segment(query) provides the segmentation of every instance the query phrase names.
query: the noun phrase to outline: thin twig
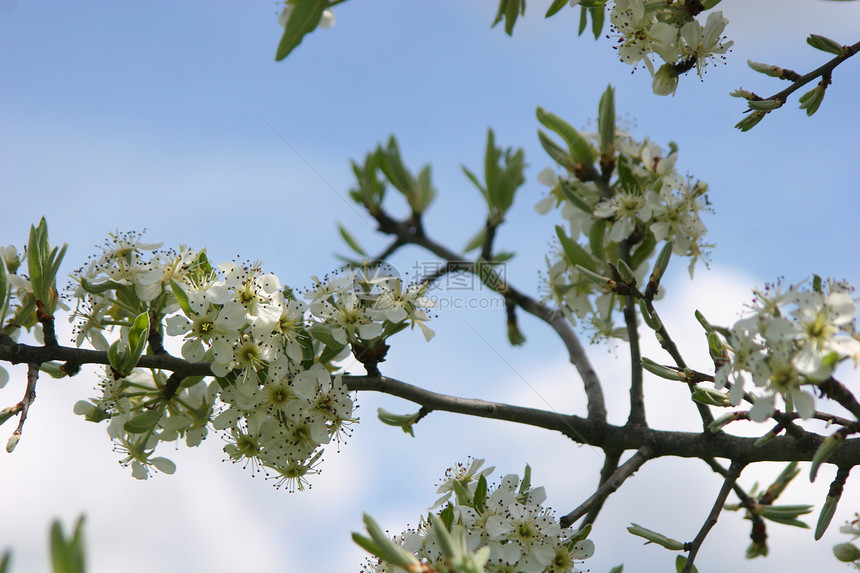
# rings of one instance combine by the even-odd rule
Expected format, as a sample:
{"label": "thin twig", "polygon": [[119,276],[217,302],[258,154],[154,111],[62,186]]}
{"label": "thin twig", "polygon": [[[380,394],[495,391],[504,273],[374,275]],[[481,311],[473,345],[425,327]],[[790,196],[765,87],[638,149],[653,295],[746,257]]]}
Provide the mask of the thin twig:
{"label": "thin twig", "polygon": [[[658,341],[663,348],[668,352],[675,362],[677,367],[680,371],[684,371],[687,367],[686,363],[677,346],[672,339],[659,315],[653,305],[652,301],[644,299],[648,312],[656,319],[660,326],[660,328],[656,333]],[[710,425],[714,420],[713,416],[707,406],[698,402],[695,402],[706,433]],[[687,382],[691,395],[696,385],[692,382]]]}
{"label": "thin twig", "polygon": [[608,479],[600,485],[593,495],[570,513],[560,518],[559,522],[562,528],[570,527],[575,522],[594,508],[603,503],[607,497],[613,493],[646,462],[654,456],[652,448],[646,444],[641,447],[634,455],[614,471]]}
{"label": "thin twig", "polygon": [[834,69],[843,62],[856,54],[860,51],[860,41],[851,46],[847,46],[844,54],[838,55],[818,68],[804,75],[797,77],[789,87],[769,97],[761,99],[770,100],[778,100],[785,102],[790,94],[796,91],[805,85],[820,77],[831,74]]}
{"label": "thin twig", "polygon": [[[569,359],[582,378],[588,401],[588,419],[606,421],[606,408],[601,383],[585,352],[584,348],[565,317],[559,312],[550,308],[520,292],[502,280],[494,269],[490,269],[492,284],[487,285],[497,290],[503,296],[546,323],[558,334],[568,351]],[[379,231],[395,236],[403,244],[414,244],[422,247],[449,263],[463,270],[475,273],[474,265],[464,266],[464,257],[427,237],[423,231],[407,221],[401,222],[395,220],[381,210],[373,215],[379,224]],[[476,272],[480,279],[487,278]]]}
{"label": "thin twig", "polygon": [[[618,451],[607,451],[605,454],[605,461],[600,473],[600,479],[598,488],[609,480],[613,473],[617,470],[622,452]],[[606,498],[605,498],[591,508],[583,521],[583,525],[592,524],[596,521],[597,516],[602,508]]]}
{"label": "thin twig", "polygon": [[689,543],[688,549],[689,553],[687,561],[680,573],[691,573],[695,558],[707,535],[716,523],[725,503],[727,498],[742,470],[747,464],[733,460],[725,476],[725,480],[708,517],[705,521],[695,539]]}
{"label": "thin twig", "polygon": [[20,416],[19,423],[10,440],[14,440],[12,447],[16,444],[22,432],[25,421],[27,417],[30,405],[35,401],[36,395],[36,384],[38,379],[39,369],[39,364],[35,363],[29,363],[28,367],[27,384],[23,398],[19,404],[20,408]]}

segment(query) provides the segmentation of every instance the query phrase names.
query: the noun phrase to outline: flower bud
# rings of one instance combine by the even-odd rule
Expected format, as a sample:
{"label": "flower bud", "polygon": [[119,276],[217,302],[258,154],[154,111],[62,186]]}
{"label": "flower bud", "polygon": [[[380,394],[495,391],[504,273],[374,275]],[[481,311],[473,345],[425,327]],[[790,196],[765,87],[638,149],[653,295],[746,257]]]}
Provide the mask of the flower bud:
{"label": "flower bud", "polygon": [[755,71],[766,75],[772,77],[781,77],[784,70],[777,66],[765,64],[748,60],[747,62],[749,67]]}
{"label": "flower bud", "polygon": [[860,559],[860,550],[854,545],[850,543],[841,543],[833,546],[833,553],[838,560],[844,562],[852,562]]}
{"label": "flower bud", "polygon": [[651,542],[656,543],[670,550],[679,551],[684,550],[684,543],[674,539],[669,538],[659,533],[647,529],[637,524],[633,523],[627,529],[630,533],[644,538]]}
{"label": "flower bud", "polygon": [[820,539],[826,531],[835,513],[841,495],[837,496],[832,496],[828,495],[819,515],[819,517],[814,534],[814,538],[816,541]]}
{"label": "flower bud", "polygon": [[810,471],[810,482],[814,482],[820,464],[826,462],[841,445],[844,440],[844,435],[838,431],[825,439],[814,455]]}
{"label": "flower bud", "polygon": [[764,118],[767,112],[763,111],[755,111],[749,114],[740,121],[734,126],[742,131],[748,131],[751,129]]}
{"label": "flower bud", "polygon": [[20,433],[17,429],[10,437],[7,442],[6,447],[6,451],[10,453],[14,450],[18,443],[20,439]]}
{"label": "flower bud", "polygon": [[837,55],[842,55],[846,47],[829,38],[811,33],[807,39],[807,43],[814,48]]}
{"label": "flower bud", "polygon": [[676,381],[686,381],[686,375],[682,372],[659,364],[647,358],[643,357],[641,361],[642,367],[649,372],[664,379]]}
{"label": "flower bud", "polygon": [[779,108],[784,104],[784,100],[778,99],[753,100],[748,102],[748,105],[750,109],[758,111],[772,111]]}
{"label": "flower bud", "polygon": [[820,82],[816,87],[799,97],[800,109],[805,109],[808,116],[813,115],[819,108],[825,94],[826,86],[825,82]]}
{"label": "flower bud", "polygon": [[674,70],[672,65],[668,64],[663,64],[653,76],[652,85],[652,90],[655,95],[674,95],[678,85],[679,81],[678,75]]}

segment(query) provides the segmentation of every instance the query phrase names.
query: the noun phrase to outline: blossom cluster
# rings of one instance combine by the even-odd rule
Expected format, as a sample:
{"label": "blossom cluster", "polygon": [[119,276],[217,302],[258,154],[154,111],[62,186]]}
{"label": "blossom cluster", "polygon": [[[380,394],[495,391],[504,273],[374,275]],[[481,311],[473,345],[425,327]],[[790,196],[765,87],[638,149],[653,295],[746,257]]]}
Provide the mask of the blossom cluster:
{"label": "blossom cluster", "polygon": [[[182,337],[180,353],[190,363],[207,363],[212,376],[179,376],[163,370],[136,368],[124,373],[113,364],[105,370],[98,397],[77,403],[74,411],[92,421],[109,420],[108,432],[135,477],[145,479],[153,468],[170,474],[174,468],[171,460],[153,455],[159,442],[184,439],[188,446],[197,446],[211,429],[219,430],[227,443],[223,449],[232,460],[263,472],[291,490],[305,489],[308,476],[317,473],[324,445],[344,440],[354,422],[354,404],[336,362],[355,352],[386,348],[385,339],[410,325],[419,325],[428,341],[433,333],[426,325],[424,285],[404,286],[399,277],[372,269],[344,270],[321,280],[299,296],[273,274],[264,272],[260,263],[210,265],[204,250],[161,250],[159,245],[142,243],[138,234],[112,235],[98,256],[73,275],[78,306],[73,316],[76,344],[87,342],[99,350],[109,351],[116,345],[129,345],[137,316],[146,315],[150,324],[147,336],[150,355],[168,354],[162,336]],[[110,344],[106,335],[118,330],[120,339]],[[384,360],[384,352],[377,354],[376,362]]]}
{"label": "blossom cluster", "polygon": [[[674,94],[680,74],[695,67],[700,77],[709,59],[726,53],[733,44],[724,37],[723,32],[729,21],[719,11],[710,13],[704,26],[695,18],[703,9],[702,3],[689,0],[660,0],[656,1],[634,0],[616,0],[610,11],[610,20],[613,30],[618,36],[617,52],[621,61],[635,66],[642,61],[653,77],[652,88],[655,94],[662,95]],[[651,56],[656,56],[664,62],[656,70]]]}
{"label": "blossom cluster", "polygon": [[751,308],[751,315],[741,320],[725,332],[723,339],[726,351],[716,372],[716,387],[720,389],[730,385],[729,400],[732,405],[738,405],[744,399],[744,391],[755,387],[755,402],[750,411],[750,419],[762,422],[775,411],[777,397],[781,398],[789,412],[795,411],[806,419],[814,414],[814,399],[811,389],[830,378],[838,364],[847,360],[860,363],[860,335],[856,328],[857,305],[851,295],[853,288],[847,283],[833,280],[822,282],[816,277],[811,288],[803,283],[784,288],[782,284],[768,285],[758,292]]}
{"label": "blossom cluster", "polygon": [[[586,538],[587,529],[567,535],[563,533],[551,510],[543,506],[546,494],[543,487],[532,487],[530,483],[530,469],[527,465],[522,480],[516,473],[503,476],[498,486],[487,485],[487,478],[494,471],[493,467],[481,469],[485,460],[476,459],[467,464],[459,464],[446,472],[446,478],[437,491],[442,496],[430,509],[447,506],[438,514],[449,528],[452,524],[464,526],[467,548],[473,552],[485,546],[489,548],[489,560],[485,567],[486,573],[578,573],[577,563],[592,556],[594,552],[594,543]],[[444,572],[449,570],[431,521],[422,517],[417,528],[404,531],[393,540],[405,550],[412,553],[435,571]],[[371,560],[364,569],[364,573],[392,573],[397,569],[381,560]]]}
{"label": "blossom cluster", "polygon": [[[600,336],[627,339],[626,327],[614,324],[614,312],[622,302],[618,295],[608,292],[586,276],[577,265],[586,267],[598,274],[613,277],[609,264],[616,265],[622,245],[630,249],[629,266],[638,284],[642,284],[651,267],[649,263],[659,242],[671,241],[674,254],[690,258],[689,271],[692,276],[696,262],[703,257],[708,246],[703,240],[707,230],[700,216],[709,210],[706,183],[683,176],[675,170],[679,152],[673,143],[667,152],[651,140],[637,141],[628,133],[618,129],[615,133],[613,167],[607,182],[594,177],[582,177],[577,171],[560,177],[553,168],[545,168],[537,179],[552,189],[534,208],[544,215],[557,206],[567,224],[564,233],[569,241],[575,243],[580,258],[572,260],[568,249],[562,249],[547,258],[549,296],[574,324],[581,319]],[[600,138],[598,133],[582,133],[596,156]]]}

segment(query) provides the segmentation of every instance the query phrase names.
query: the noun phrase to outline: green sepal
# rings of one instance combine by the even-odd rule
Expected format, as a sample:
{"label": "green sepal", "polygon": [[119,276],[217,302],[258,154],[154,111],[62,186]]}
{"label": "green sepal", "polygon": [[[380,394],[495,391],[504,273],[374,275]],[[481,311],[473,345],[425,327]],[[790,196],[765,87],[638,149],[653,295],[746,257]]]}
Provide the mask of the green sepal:
{"label": "green sepal", "polygon": [[285,27],[284,32],[277,49],[275,60],[280,61],[287,57],[302,41],[305,36],[315,30],[319,24],[324,11],[328,6],[328,0],[302,0],[294,3]]}
{"label": "green sepal", "polygon": [[145,410],[145,411],[130,419],[123,425],[123,429],[127,432],[133,434],[142,434],[148,432],[154,428],[161,416],[161,412],[157,410]]}

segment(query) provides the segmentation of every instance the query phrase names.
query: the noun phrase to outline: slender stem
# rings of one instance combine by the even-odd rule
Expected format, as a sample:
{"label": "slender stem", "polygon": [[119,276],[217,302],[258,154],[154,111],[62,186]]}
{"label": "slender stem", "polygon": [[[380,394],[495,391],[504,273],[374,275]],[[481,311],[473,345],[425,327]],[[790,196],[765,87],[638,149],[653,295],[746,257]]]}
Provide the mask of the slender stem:
{"label": "slender stem", "polygon": [[642,360],[638,330],[635,300],[633,296],[625,296],[624,317],[627,329],[631,364],[630,405],[630,411],[627,424],[631,426],[639,426],[646,425],[643,378]]}
{"label": "slender stem", "polygon": [[[503,280],[493,268],[488,274],[492,275],[492,283],[488,285],[506,298],[546,323],[557,333],[568,351],[569,359],[582,378],[588,401],[588,419],[606,421],[606,410],[602,387],[599,379],[585,352],[584,348],[565,317],[559,312],[550,308],[520,292]],[[398,222],[381,210],[373,215],[377,221],[381,232],[395,236],[401,244],[414,244],[422,247],[446,261],[454,269],[475,272],[474,265],[466,262],[464,257],[427,237],[422,230],[406,222]]]}
{"label": "slender stem", "polygon": [[836,401],[855,416],[860,421],[860,404],[850,390],[837,380],[831,377],[830,379],[818,385],[819,389],[828,397]]}
{"label": "slender stem", "polygon": [[21,405],[19,424],[13,434],[20,435],[29,410],[30,405],[34,402],[36,395],[35,389],[38,378],[39,369],[39,365],[31,362],[28,366],[27,384],[24,395],[20,404]]}
{"label": "slender stem", "polygon": [[607,497],[613,493],[648,460],[654,457],[654,453],[650,446],[644,444],[634,455],[612,473],[598,488],[595,493],[579,506],[568,514],[560,518],[559,522],[562,528],[568,528],[579,519],[604,502]]}
{"label": "slender stem", "polygon": [[[648,312],[658,321],[660,328],[656,333],[658,341],[663,348],[670,354],[675,362],[678,369],[682,371],[687,368],[686,363],[677,346],[672,339],[655,309],[651,300],[644,299]],[[698,402],[694,402],[697,408],[703,423],[703,426],[707,434],[708,427],[714,420],[713,416],[707,406]],[[694,382],[688,382],[688,387],[692,395],[695,388]]]}
{"label": "slender stem", "polygon": [[689,553],[687,561],[681,573],[691,573],[695,558],[707,535],[716,523],[728,496],[741,472],[745,465],[744,463],[733,460],[726,474],[723,485],[716,499],[709,515],[705,521],[696,537],[689,545]]}
{"label": "slender stem", "polygon": [[[622,452],[618,451],[607,451],[605,454],[605,461],[600,473],[599,487],[606,483],[618,468],[620,459]],[[591,508],[583,521],[583,525],[594,523],[602,508],[606,498],[605,498]]]}

